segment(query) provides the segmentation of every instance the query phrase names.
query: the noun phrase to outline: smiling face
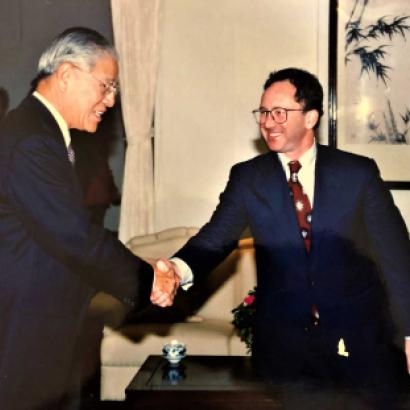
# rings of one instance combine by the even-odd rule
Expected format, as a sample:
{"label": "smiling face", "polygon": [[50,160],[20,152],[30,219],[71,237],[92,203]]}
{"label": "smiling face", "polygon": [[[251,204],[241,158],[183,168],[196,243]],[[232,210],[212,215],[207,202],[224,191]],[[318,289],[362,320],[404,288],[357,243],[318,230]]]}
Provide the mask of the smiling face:
{"label": "smiling face", "polygon": [[[317,121],[317,111],[312,110],[307,112],[299,111],[288,111],[286,122],[278,124],[274,121],[271,115],[266,115],[266,121],[260,124],[261,133],[267,145],[271,151],[284,153],[292,160],[299,159],[301,155],[311,147],[314,141],[314,135],[313,128]],[[279,107],[287,109],[304,109],[303,105],[295,100],[295,96],[296,90],[295,86],[288,81],[277,81],[267,88],[262,96],[261,101],[260,108],[268,110]]]}
{"label": "smiling face", "polygon": [[72,65],[70,75],[71,80],[69,83],[67,92],[68,106],[66,117],[69,128],[74,128],[92,133],[96,131],[99,123],[107,109],[113,106],[115,102],[115,93],[112,91],[108,91],[104,84],[109,84],[116,81],[118,76],[118,65],[116,60],[110,56],[107,55],[99,58],[91,71]]}

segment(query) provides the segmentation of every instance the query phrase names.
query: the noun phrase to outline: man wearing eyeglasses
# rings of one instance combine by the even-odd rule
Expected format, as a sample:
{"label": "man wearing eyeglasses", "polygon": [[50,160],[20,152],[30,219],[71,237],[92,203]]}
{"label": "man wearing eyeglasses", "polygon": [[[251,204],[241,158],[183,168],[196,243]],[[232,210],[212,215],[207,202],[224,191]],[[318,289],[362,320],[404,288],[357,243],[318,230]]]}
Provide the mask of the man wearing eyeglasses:
{"label": "man wearing eyeglasses", "polygon": [[[174,257],[172,262],[182,278],[181,284],[188,286],[210,271],[232,251],[245,227],[249,226],[255,243],[257,270],[256,314],[252,358],[256,368],[267,380],[280,382],[319,381],[320,386],[329,381],[342,382],[365,394],[375,408],[392,409],[398,381],[396,377],[396,356],[393,344],[394,327],[389,306],[393,304],[397,321],[402,325],[406,335],[410,335],[410,252],[409,239],[405,224],[380,176],[373,160],[320,145],[315,140],[314,130],[318,127],[322,113],[323,90],[315,76],[300,69],[290,68],[272,73],[266,81],[259,108],[253,111],[261,132],[270,152],[234,166],[231,171],[228,183],[210,220]],[[410,371],[410,341],[401,339],[400,343],[407,356],[407,366]],[[404,375],[406,363],[405,355],[401,352],[397,359]]]}
{"label": "man wearing eyeglasses", "polygon": [[166,273],[152,267],[131,253],[111,234],[100,227],[90,224],[74,169],[75,156],[71,147],[69,130],[73,128],[90,132],[95,132],[106,111],[114,105],[118,86],[118,64],[115,49],[98,33],[85,27],[67,30],[55,38],[41,56],[33,93],[26,97],[17,109],[10,112],[0,127],[0,409],[8,410],[33,409],[62,409],[72,405],[65,395],[71,395],[71,379],[75,367],[73,361],[78,345],[80,331],[92,296],[99,290],[109,293],[130,306],[140,308],[148,304],[150,299],[161,307],[171,305],[179,279],[170,271]]}

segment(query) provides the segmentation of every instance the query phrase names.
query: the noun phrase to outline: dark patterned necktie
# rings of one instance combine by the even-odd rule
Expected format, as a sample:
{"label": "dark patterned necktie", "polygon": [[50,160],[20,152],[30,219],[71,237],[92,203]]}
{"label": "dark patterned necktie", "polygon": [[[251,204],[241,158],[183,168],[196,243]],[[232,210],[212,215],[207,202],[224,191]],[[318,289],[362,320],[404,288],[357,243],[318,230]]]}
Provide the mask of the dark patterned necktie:
{"label": "dark patterned necktie", "polygon": [[298,179],[298,173],[301,168],[301,164],[297,161],[292,161],[288,163],[290,170],[290,178],[288,182],[290,189],[291,194],[293,198],[297,219],[306,250],[309,252],[311,245],[311,211],[312,211],[310,202],[308,196],[304,193],[303,188]]}
{"label": "dark patterned necktie", "polygon": [[[288,183],[293,200],[297,218],[302,238],[303,238],[306,251],[309,252],[311,247],[311,220],[312,218],[311,213],[312,211],[310,202],[308,196],[304,193],[303,188],[298,179],[298,173],[301,168],[299,161],[292,161],[288,163],[290,170],[290,178]],[[317,307],[313,304],[311,307],[312,321],[312,325],[317,326],[319,325],[319,313]]]}
{"label": "dark patterned necktie", "polygon": [[68,158],[71,164],[74,166],[75,162],[75,153],[72,147],[71,143],[70,143],[67,148],[68,154]]}

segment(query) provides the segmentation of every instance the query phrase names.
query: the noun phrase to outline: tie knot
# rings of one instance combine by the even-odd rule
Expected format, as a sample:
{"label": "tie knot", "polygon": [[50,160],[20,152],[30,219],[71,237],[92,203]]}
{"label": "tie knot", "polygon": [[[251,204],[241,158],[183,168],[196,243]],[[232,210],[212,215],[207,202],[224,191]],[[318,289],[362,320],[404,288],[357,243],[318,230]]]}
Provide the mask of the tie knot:
{"label": "tie knot", "polygon": [[288,163],[290,170],[291,174],[297,174],[301,168],[302,167],[299,161],[291,161]]}

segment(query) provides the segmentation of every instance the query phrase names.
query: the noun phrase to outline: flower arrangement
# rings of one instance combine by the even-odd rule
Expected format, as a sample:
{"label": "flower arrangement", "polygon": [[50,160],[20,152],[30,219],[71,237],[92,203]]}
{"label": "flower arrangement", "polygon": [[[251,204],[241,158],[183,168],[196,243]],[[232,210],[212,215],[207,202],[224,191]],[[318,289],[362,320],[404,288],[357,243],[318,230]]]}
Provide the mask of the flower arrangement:
{"label": "flower arrangement", "polygon": [[237,307],[232,310],[233,316],[233,323],[237,331],[241,341],[245,342],[248,350],[248,354],[252,352],[253,338],[253,323],[255,315],[256,309],[255,305],[256,293],[256,288],[249,290],[248,294],[244,299]]}

